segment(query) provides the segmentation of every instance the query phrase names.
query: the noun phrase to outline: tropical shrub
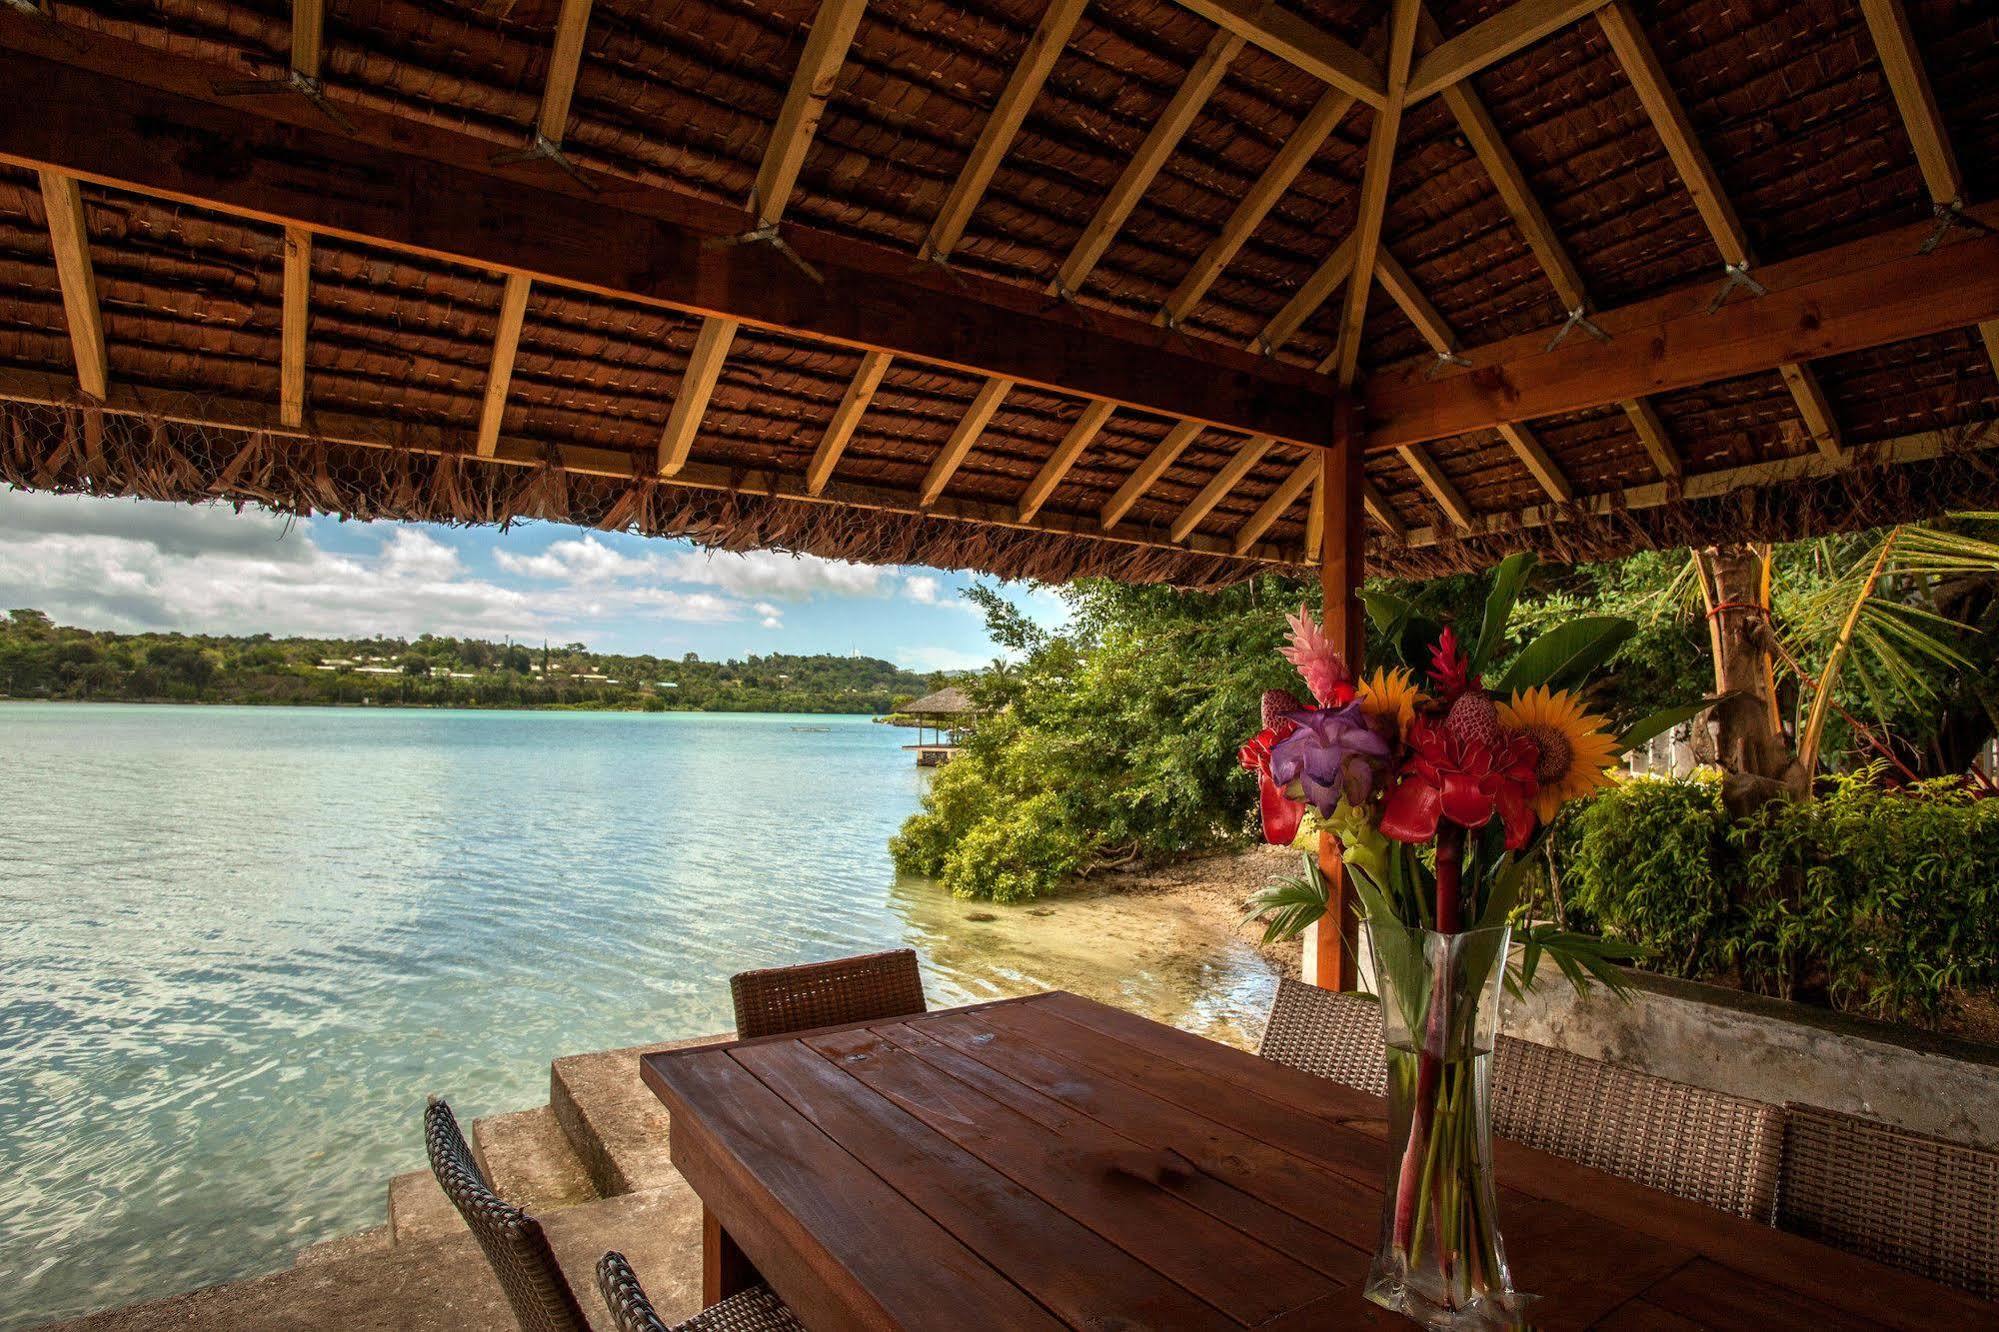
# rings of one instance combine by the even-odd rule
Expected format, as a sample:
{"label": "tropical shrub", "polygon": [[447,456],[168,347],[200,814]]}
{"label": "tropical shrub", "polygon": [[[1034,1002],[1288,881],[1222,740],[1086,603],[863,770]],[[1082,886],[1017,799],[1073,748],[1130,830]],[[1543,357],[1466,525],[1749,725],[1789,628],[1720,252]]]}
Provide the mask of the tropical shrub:
{"label": "tropical shrub", "polygon": [[1562,862],[1562,896],[1579,920],[1639,946],[1654,969],[1689,977],[1732,977],[1751,989],[1790,995],[1801,977],[1837,1007],[1933,1022],[1948,1014],[1963,993],[1999,987],[1999,800],[1979,798],[1956,783],[1939,781],[1898,789],[1883,788],[1872,771],[1839,778],[1828,793],[1814,800],[1775,802],[1746,823],[1730,824],[1721,813],[1717,786],[1708,780],[1628,782],[1597,797],[1572,824]]}

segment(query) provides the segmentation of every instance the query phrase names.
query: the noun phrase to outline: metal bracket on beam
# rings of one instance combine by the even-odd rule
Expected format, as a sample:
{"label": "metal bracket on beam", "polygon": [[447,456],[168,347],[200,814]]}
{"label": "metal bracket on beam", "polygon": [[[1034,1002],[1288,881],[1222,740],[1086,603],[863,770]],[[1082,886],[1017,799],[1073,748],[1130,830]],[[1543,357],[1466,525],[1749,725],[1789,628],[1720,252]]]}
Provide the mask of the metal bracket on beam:
{"label": "metal bracket on beam", "polygon": [[586,177],[582,171],[557,143],[536,131],[527,146],[521,149],[504,151],[493,155],[488,161],[495,166],[513,165],[534,160],[546,160],[558,166],[592,194],[600,192],[598,186]]}
{"label": "metal bracket on beam", "polygon": [[1993,229],[1982,221],[1965,213],[1962,199],[1958,198],[1946,203],[1933,204],[1934,228],[1919,248],[1919,253],[1931,254],[1954,227],[1975,234],[1993,234]]}
{"label": "metal bracket on beam", "polygon": [[1733,290],[1739,287],[1748,290],[1752,295],[1760,297],[1768,294],[1768,289],[1749,274],[1749,263],[1726,263],[1724,280],[1707,307],[1707,313],[1712,314],[1720,310]]}
{"label": "metal bracket on beam", "polygon": [[[1277,349],[1277,345],[1271,341],[1265,333],[1259,333],[1255,339],[1259,353],[1266,357],[1275,357]],[[1177,320],[1168,325],[1177,329]]]}
{"label": "metal bracket on beam", "polygon": [[1426,372],[1424,378],[1428,380],[1434,379],[1447,366],[1470,368],[1472,363],[1467,357],[1451,352],[1437,352],[1435,360]]}
{"label": "metal bracket on beam", "polygon": [[288,70],[282,75],[261,79],[219,82],[212,85],[212,90],[217,97],[257,96],[285,93],[294,93],[304,98],[345,133],[354,134],[357,128],[325,95],[322,80],[295,70]]}
{"label": "metal bracket on beam", "polygon": [[1566,321],[1554,334],[1544,350],[1552,351],[1558,347],[1574,329],[1580,327],[1601,342],[1610,342],[1612,336],[1587,316],[1586,307],[1580,305],[1568,311]]}
{"label": "metal bracket on beam", "polygon": [[777,222],[763,222],[750,230],[737,235],[707,238],[702,241],[702,248],[711,249],[750,244],[768,244],[792,263],[812,281],[823,285],[824,278],[820,271],[801,256],[781,235]]}

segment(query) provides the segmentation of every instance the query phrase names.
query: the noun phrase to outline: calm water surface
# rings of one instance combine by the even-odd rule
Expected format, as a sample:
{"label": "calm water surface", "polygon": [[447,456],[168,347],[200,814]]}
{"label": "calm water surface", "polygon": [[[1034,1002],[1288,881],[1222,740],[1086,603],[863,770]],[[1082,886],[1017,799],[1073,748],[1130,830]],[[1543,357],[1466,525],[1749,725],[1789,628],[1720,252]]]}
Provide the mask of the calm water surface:
{"label": "calm water surface", "polygon": [[896,880],[885,845],[922,790],[901,731],[854,718],[0,704],[0,1329],[280,1267],[309,1242],[383,1221],[387,1176],[423,1165],[419,1120],[425,1092],[448,1093],[463,1118],[544,1103],[551,1057],[728,1028],[727,975],[745,969],[907,944],[921,951],[934,1006],[1064,986],[1225,1039],[1245,1040],[1275,983],[1253,950],[1176,916],[1169,903],[1094,896],[968,922],[969,907],[922,881]]}

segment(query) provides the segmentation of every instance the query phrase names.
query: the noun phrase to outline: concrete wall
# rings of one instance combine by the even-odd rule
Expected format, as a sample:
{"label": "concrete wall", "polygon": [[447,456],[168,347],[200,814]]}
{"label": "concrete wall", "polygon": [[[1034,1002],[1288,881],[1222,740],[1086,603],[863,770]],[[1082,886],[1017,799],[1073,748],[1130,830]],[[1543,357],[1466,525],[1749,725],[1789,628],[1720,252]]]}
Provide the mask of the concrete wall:
{"label": "concrete wall", "polygon": [[1704,985],[1633,973],[1634,994],[1629,1004],[1598,988],[1583,998],[1550,970],[1525,1000],[1506,999],[1503,1029],[1510,1034],[1667,1078],[1772,1103],[1798,1101],[1866,1116],[1907,1129],[1999,1151],[1999,1049]]}

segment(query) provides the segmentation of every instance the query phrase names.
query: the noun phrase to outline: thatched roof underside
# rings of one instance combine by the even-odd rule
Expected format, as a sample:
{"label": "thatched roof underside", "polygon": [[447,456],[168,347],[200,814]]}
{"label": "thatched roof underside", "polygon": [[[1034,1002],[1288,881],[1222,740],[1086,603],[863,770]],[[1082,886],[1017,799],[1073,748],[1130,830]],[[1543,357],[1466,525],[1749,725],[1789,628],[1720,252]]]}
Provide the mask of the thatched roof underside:
{"label": "thatched roof underside", "polygon": [[[16,485],[257,502],[288,510],[480,523],[534,517],[866,560],[921,563],[1059,580],[1091,573],[1207,586],[1308,558],[1309,488],[1239,557],[1228,546],[1308,455],[1283,444],[1268,450],[1179,541],[1166,534],[1244,441],[1205,430],[1136,498],[1115,541],[1097,535],[1098,515],[1174,423],[1120,408],[1046,498],[1041,528],[978,518],[1011,514],[1087,403],[1025,386],[1008,392],[928,513],[915,498],[983,381],[900,357],[891,362],[832,475],[911,502],[865,507],[654,480],[651,465],[702,320],[537,282],[528,299],[500,434],[532,452],[587,448],[630,460],[626,477],[464,457],[479,427],[504,292],[500,274],[322,236],[311,250],[306,419],[299,438],[240,430],[198,405],[279,399],[285,228],[87,183],[82,198],[110,380],[171,411],[34,391],[78,373],[42,195],[34,171],[0,168],[0,476]],[[1999,475],[1982,451],[1999,416],[1998,348],[1972,327],[1811,363],[1847,460],[1833,467],[1776,370],[1649,397],[1682,474],[1668,478],[1616,404],[1532,421],[1532,432],[1577,499],[1562,505],[1496,431],[1435,440],[1421,447],[1474,520],[1457,524],[1400,452],[1370,454],[1365,472],[1384,510],[1369,520],[1369,567],[1416,573],[1478,566],[1523,543],[1592,558],[1659,543],[1820,530],[1999,502]],[[1857,0],[1665,0],[1641,7],[1643,28],[1758,257],[1767,265],[1929,219],[1932,198]],[[788,204],[784,222],[918,255],[1048,4],[1044,0],[874,0],[865,7]],[[750,194],[819,0],[595,0],[562,149],[581,167],[740,208]],[[1723,256],[1601,26],[1587,18],[1556,30],[1468,79],[1598,310],[1721,278]],[[1167,0],[1090,0],[971,215],[952,265],[1039,291],[1053,279],[1218,29]],[[557,1],[333,0],[326,8],[324,90],[332,105],[386,111],[520,147],[549,74]],[[1444,97],[1429,96],[1403,117],[1380,239],[1461,351],[1560,326],[1566,306]],[[1241,49],[1071,300],[1083,308],[1153,320],[1328,89],[1321,80],[1250,43]],[[1189,346],[1252,344],[1355,228],[1374,112],[1357,104],[1338,123],[1179,325]],[[745,327],[734,341],[692,443],[690,462],[742,475],[802,477],[863,360],[859,351]],[[75,41],[109,36],[215,66],[219,78],[269,75],[289,58],[291,7],[282,0],[65,0],[54,12]],[[1999,10],[1977,0],[1909,0],[1906,12],[1971,202],[1999,186]],[[1377,284],[1358,342],[1359,382],[1436,364],[1435,341]],[[1299,19],[1374,55],[1390,8],[1383,0],[1285,0]],[[1316,368],[1337,350],[1343,296],[1336,289],[1271,354]],[[1428,10],[1446,37],[1504,10],[1503,0],[1434,0]],[[367,446],[315,420],[395,421],[402,447]]]}

